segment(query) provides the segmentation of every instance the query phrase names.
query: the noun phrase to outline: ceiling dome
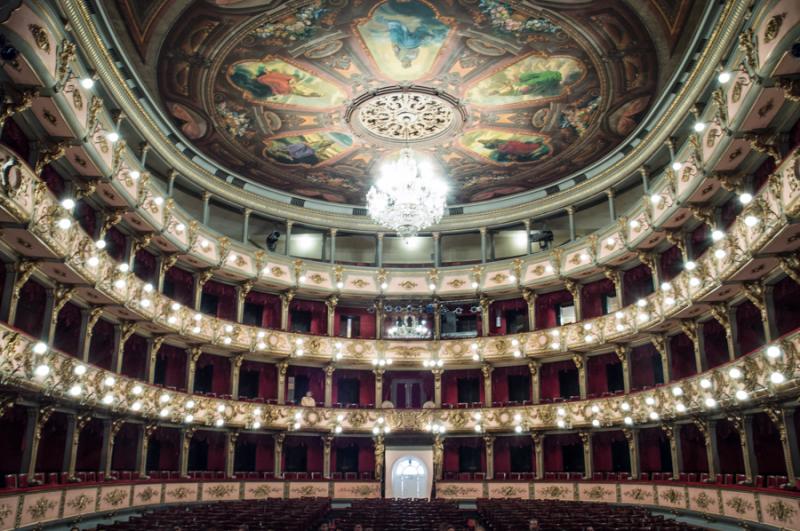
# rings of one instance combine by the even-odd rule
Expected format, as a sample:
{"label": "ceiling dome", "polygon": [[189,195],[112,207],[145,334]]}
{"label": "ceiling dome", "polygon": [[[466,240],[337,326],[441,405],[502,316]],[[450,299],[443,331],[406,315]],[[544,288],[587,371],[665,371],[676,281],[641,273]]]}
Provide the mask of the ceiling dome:
{"label": "ceiling dome", "polygon": [[468,1],[387,0],[380,2],[318,0],[264,11],[269,1],[199,0],[188,6],[168,33],[158,59],[158,86],[164,107],[187,139],[218,164],[268,188],[338,203],[362,204],[379,166],[408,143],[439,170],[450,186],[450,203],[476,202],[547,186],[602,158],[632,132],[650,105],[658,86],[658,60],[646,28],[624,2],[601,1],[556,9],[525,9],[495,0]]}

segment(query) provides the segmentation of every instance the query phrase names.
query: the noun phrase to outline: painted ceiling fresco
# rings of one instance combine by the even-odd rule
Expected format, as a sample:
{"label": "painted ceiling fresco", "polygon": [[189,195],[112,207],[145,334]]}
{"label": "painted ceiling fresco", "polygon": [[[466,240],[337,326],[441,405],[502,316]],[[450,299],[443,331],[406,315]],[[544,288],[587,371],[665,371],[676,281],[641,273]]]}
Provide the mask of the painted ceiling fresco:
{"label": "painted ceiling fresco", "polygon": [[402,145],[383,141],[388,131],[368,130],[390,120],[378,111],[392,101],[373,102],[361,117],[362,127],[353,127],[354,102],[385,91],[421,91],[434,97],[393,103],[400,105],[440,105],[434,113],[421,110],[409,120],[427,120],[435,113],[448,118],[448,128],[432,142],[411,145],[422,158],[431,160],[451,185],[450,203],[476,202],[545,186],[599,159],[633,131],[649,107],[657,90],[658,60],[645,26],[621,1],[600,0],[555,10],[534,10],[495,0],[319,0],[293,3],[264,0],[198,0],[189,6],[166,37],[158,63],[159,91],[170,117],[196,148],[230,170],[275,189],[334,202],[362,204],[381,162],[393,157]]}

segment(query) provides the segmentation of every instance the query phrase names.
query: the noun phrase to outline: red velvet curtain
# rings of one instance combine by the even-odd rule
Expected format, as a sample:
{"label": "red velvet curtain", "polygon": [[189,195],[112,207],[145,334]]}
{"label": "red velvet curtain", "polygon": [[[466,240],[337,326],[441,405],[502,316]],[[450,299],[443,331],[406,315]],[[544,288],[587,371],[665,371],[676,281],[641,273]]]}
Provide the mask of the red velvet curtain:
{"label": "red velvet curtain", "polygon": [[114,260],[121,262],[125,260],[125,256],[127,244],[127,237],[115,227],[111,227],[106,233],[105,240],[107,244],[105,250]]}
{"label": "red velvet curtain", "polygon": [[[317,404],[321,406],[324,401],[324,384],[325,376],[323,368],[290,365],[287,372],[287,379],[293,377],[302,375],[308,378],[309,385],[308,389],[311,393]],[[288,382],[286,388],[287,395],[286,399],[292,401],[293,397],[289,392]]]}
{"label": "red velvet curtain", "polygon": [[727,474],[735,474],[744,473],[744,465],[740,439],[737,431],[731,422],[725,419],[716,422],[717,445],[720,467],[720,473]]}
{"label": "red velvet curtain", "polygon": [[29,141],[23,130],[19,126],[14,119],[7,119],[0,135],[0,139],[5,145],[13,150],[21,160],[28,162],[30,155],[30,148]]}
{"label": "red velvet curtain", "polygon": [[[527,314],[527,301],[521,299],[514,299],[494,302],[490,308],[490,325],[489,329],[490,335],[504,335],[509,334],[506,313],[513,310],[521,311]],[[497,318],[500,317],[500,326],[497,326]]]}
{"label": "red velvet curtain", "polygon": [[291,436],[287,436],[284,442],[284,450],[282,455],[283,459],[283,465],[282,470],[285,470],[285,461],[287,452],[286,448],[302,447],[306,447],[307,465],[306,472],[317,472],[321,473],[323,468],[323,456],[322,443],[320,437]]}
{"label": "red velvet curtain", "polygon": [[111,369],[115,346],[115,332],[113,324],[101,318],[94,326],[89,351],[88,361],[92,364],[107,370]]}
{"label": "red velvet curtain", "polygon": [[236,292],[235,287],[210,280],[203,287],[203,293],[218,297],[218,301],[216,317],[227,320],[234,321],[236,316]]}
{"label": "red velvet curtain", "polygon": [[173,287],[172,299],[188,307],[193,307],[194,301],[194,279],[191,273],[177,267],[172,267],[165,272],[165,282],[171,283]]}
{"label": "red velvet curtain", "polygon": [[82,316],[80,307],[68,301],[60,311],[57,319],[53,345],[55,349],[76,357],[80,356],[78,350],[80,341]]}
{"label": "red velvet curtain", "polygon": [[777,329],[779,335],[784,335],[800,327],[800,285],[787,276],[775,284],[773,288],[773,297],[775,312],[775,322]]}
{"label": "red velvet curtain", "polygon": [[460,469],[459,452],[460,448],[476,448],[480,449],[480,466],[479,470],[486,473],[486,454],[483,439],[478,437],[459,437],[457,438],[446,438],[444,444],[444,455],[443,472],[448,473],[458,473]]}
{"label": "red velvet curtain", "polygon": [[758,468],[758,474],[763,475],[786,475],[786,469],[781,441],[779,433],[774,424],[765,413],[758,413],[753,415],[752,420],[753,438],[754,446],[753,451],[757,458]]}
{"label": "red velvet curtain", "polygon": [[752,185],[754,193],[759,191],[768,180],[769,176],[775,171],[775,161],[770,157],[766,157],[753,174],[753,180]]}
{"label": "red velvet curtain", "polygon": [[372,371],[360,370],[337,369],[333,374],[332,403],[339,403],[338,390],[338,382],[342,379],[355,379],[359,381],[359,405],[363,406],[375,404],[375,379]]}
{"label": "red velvet curtain", "polygon": [[523,472],[520,470],[513,470],[511,460],[511,448],[519,448],[526,449],[531,456],[532,471],[535,471],[535,455],[533,445],[529,437],[517,436],[498,436],[494,442],[493,452],[494,458],[494,474],[502,473]]}
{"label": "red velvet curtain", "polygon": [[724,328],[714,319],[704,322],[702,327],[703,331],[704,346],[706,357],[709,369],[728,362],[729,358],[726,333]]}
{"label": "red velvet curtain", "polygon": [[[25,445],[24,436],[28,419],[28,408],[23,406],[14,406],[4,416],[0,417],[0,433],[4,434],[0,439],[0,453],[3,457],[0,461],[0,477],[3,477],[7,474],[17,474],[22,472],[22,457]],[[53,417],[59,414],[54,412]]]}
{"label": "red velvet curtain", "polygon": [[132,471],[136,470],[136,458],[138,450],[138,434],[141,428],[139,425],[131,423],[124,423],[117,434],[114,444],[112,459],[112,470],[117,471]]}
{"label": "red velvet curtain", "polygon": [[280,297],[275,295],[261,292],[251,291],[246,298],[246,302],[263,306],[260,327],[271,329],[280,329],[281,305]]}
{"label": "red velvet curtain", "polygon": [[640,463],[641,471],[646,473],[657,472],[666,472],[671,470],[662,468],[662,456],[661,454],[662,447],[665,443],[666,437],[661,428],[657,427],[653,428],[644,428],[639,431],[639,445]]}
{"label": "red velvet curtain", "polygon": [[652,272],[645,264],[641,264],[624,272],[623,279],[623,302],[625,306],[630,305],[654,292]]}
{"label": "red velvet curtain", "polygon": [[535,307],[536,319],[536,329],[542,329],[558,326],[558,315],[557,306],[570,305],[573,301],[572,295],[566,290],[562,290],[549,293],[539,294],[536,299]]}
{"label": "red velvet curtain", "polygon": [[683,259],[681,251],[677,245],[674,245],[660,254],[659,259],[660,271],[661,277],[663,281],[670,281],[678,275],[683,269]]}
{"label": "red velvet curtain", "polygon": [[226,357],[203,353],[199,358],[195,367],[199,370],[209,365],[213,366],[212,381],[211,391],[219,396],[224,395],[229,395],[231,392],[231,376],[230,359]]}
{"label": "red velvet curtain", "polygon": [[570,360],[550,363],[543,363],[540,368],[540,399],[553,399],[561,396],[559,376],[559,372],[570,370],[577,370],[574,363]]}
{"label": "red velvet curtain", "polygon": [[505,403],[510,401],[509,380],[509,376],[527,376],[526,394],[527,400],[531,400],[530,368],[526,365],[517,365],[519,366],[501,367],[496,367],[491,376],[492,380],[492,398],[493,402]]}
{"label": "red velvet curtain", "polygon": [[206,442],[208,450],[206,471],[225,471],[225,433],[217,431],[197,430],[193,436],[191,442],[191,446],[199,445]]}
{"label": "red velvet curtain", "polygon": [[311,315],[310,333],[317,335],[325,335],[327,332],[327,308],[324,302],[316,301],[311,301],[293,300],[290,306],[289,323],[289,330],[292,330],[291,323],[291,311],[300,311],[309,312]]}
{"label": "red velvet curtain", "polygon": [[655,364],[661,364],[661,359],[659,354],[651,344],[647,344],[631,349],[630,356],[631,386],[632,390],[655,386],[657,384],[655,370]]}
{"label": "red velvet curtain", "polygon": [[97,229],[97,213],[85,200],[81,199],[81,200],[76,201],[76,205],[73,211],[73,216],[86,234],[93,238],[95,237]]}
{"label": "red velvet curtain", "polygon": [[462,379],[477,379],[479,386],[479,393],[480,401],[483,402],[485,398],[482,372],[478,369],[456,369],[452,370],[448,369],[442,374],[442,404],[448,404],[455,405],[459,403],[458,398],[458,381]]}
{"label": "red velvet curtain", "polygon": [[603,431],[595,432],[592,437],[592,446],[593,466],[595,472],[614,472],[612,445],[626,440],[622,431],[616,431]]}
{"label": "red velvet curtain", "polygon": [[154,255],[143,249],[137,251],[134,258],[134,273],[143,281],[155,284],[157,280],[156,263],[156,259]]}
{"label": "red velvet curtain", "polygon": [[[397,379],[420,379],[423,387],[418,391],[424,391],[425,400],[433,400],[433,395],[434,387],[433,376],[430,371],[396,371],[387,371],[384,376],[383,396],[383,400],[391,400],[391,394],[392,382]],[[415,407],[421,407],[421,395],[415,397],[414,403]],[[404,386],[400,386],[398,394],[398,402],[401,395],[404,391]]]}
{"label": "red velvet curtain", "polygon": [[178,390],[186,391],[186,354],[185,350],[171,345],[163,344],[159,350],[158,356],[159,362],[165,365],[164,378],[163,386],[170,388],[174,388]]}
{"label": "red velvet curtain", "polygon": [[359,334],[357,335],[353,332],[352,338],[374,339],[376,330],[375,323],[375,314],[369,312],[364,308],[355,308],[337,307],[334,322],[334,335],[338,337],[343,337],[347,334],[344,326],[340,321],[340,315],[347,315],[358,318],[359,326]]}
{"label": "red velvet curtain", "polygon": [[567,434],[555,434],[546,436],[544,442],[544,472],[560,472],[564,470],[564,466],[562,446],[582,446],[582,441],[577,433],[571,433]]}
{"label": "red velvet curtain", "polygon": [[693,424],[682,424],[680,428],[680,438],[682,461],[682,472],[695,473],[708,472],[708,463],[704,437],[697,427]]}
{"label": "red velvet curtain", "polygon": [[589,357],[587,361],[587,395],[599,396],[608,391],[607,366],[621,364],[615,353],[608,353],[602,355]]}
{"label": "red velvet curtain", "polygon": [[101,466],[101,455],[103,444],[103,439],[104,421],[101,419],[94,418],[89,421],[81,432],[78,445],[76,465],[76,471],[88,472],[91,471],[99,471]]}
{"label": "red velvet curtain", "polygon": [[605,296],[615,296],[616,292],[613,282],[609,279],[605,278],[594,282],[588,283],[583,286],[581,291],[582,311],[582,319],[589,319],[598,317],[604,314],[603,309],[603,301]]}
{"label": "red velvet curtain", "polygon": [[336,450],[341,448],[356,447],[358,451],[358,461],[357,465],[359,474],[367,472],[373,473],[375,468],[374,449],[374,444],[371,438],[361,437],[337,437],[333,443],[331,454],[331,471],[335,472],[337,468]]}
{"label": "red velvet curtain", "polygon": [[247,360],[243,362],[241,369],[241,373],[248,371],[256,371],[259,373],[258,392],[258,397],[262,398],[266,400],[273,399],[277,399],[277,370],[275,364]]}
{"label": "red velvet curtain", "polygon": [[735,308],[736,322],[736,338],[738,343],[739,355],[744,355],[762,347],[765,345],[764,327],[762,321],[760,310],[748,300],[746,300]]}
{"label": "red velvet curtain", "polygon": [[725,229],[729,228],[733,223],[741,212],[743,207],[737,196],[732,196],[721,208],[720,213],[721,223]]}
{"label": "red velvet curtain", "polygon": [[676,380],[691,376],[696,374],[697,363],[696,362],[693,342],[683,332],[670,337],[671,361],[671,368],[672,378]]}
{"label": "red velvet curtain", "polygon": [[34,337],[41,337],[45,315],[46,291],[44,287],[34,280],[30,280],[21,287],[15,323],[15,327]]}
{"label": "red velvet curtain", "polygon": [[45,183],[52,194],[59,198],[61,198],[64,192],[65,188],[64,180],[54,167],[49,164],[43,167],[40,177]]}
{"label": "red velvet curtain", "polygon": [[702,255],[712,244],[711,233],[710,235],[711,229],[704,223],[702,223],[690,233],[689,240],[691,251],[691,256],[696,259]]}
{"label": "red velvet curtain", "polygon": [[133,378],[142,379],[146,379],[146,367],[148,352],[147,340],[142,336],[134,334],[128,340],[125,344],[122,365],[122,374]]}
{"label": "red velvet curtain", "polygon": [[150,441],[158,441],[159,453],[159,462],[158,470],[167,471],[177,471],[179,468],[180,442],[180,430],[175,428],[158,427],[154,433]]}
{"label": "red velvet curtain", "polygon": [[[52,472],[61,473],[64,462],[64,454],[66,447],[67,423],[67,414],[59,412],[54,412],[51,417],[42,429],[42,436],[38,453],[35,471],[47,474]],[[5,432],[2,438],[5,438]],[[5,454],[2,459],[5,460]],[[14,472],[21,472],[17,470]]]}

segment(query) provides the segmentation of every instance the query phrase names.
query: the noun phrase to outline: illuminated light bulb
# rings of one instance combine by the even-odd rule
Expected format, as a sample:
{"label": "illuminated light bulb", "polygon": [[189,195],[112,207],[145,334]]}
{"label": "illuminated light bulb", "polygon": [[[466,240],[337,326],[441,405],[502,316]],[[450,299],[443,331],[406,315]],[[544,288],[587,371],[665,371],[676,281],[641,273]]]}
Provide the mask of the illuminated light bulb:
{"label": "illuminated light bulb", "polygon": [[118,142],[119,138],[119,134],[116,132],[111,131],[113,132],[108,132],[106,135],[107,140],[112,143]]}
{"label": "illuminated light bulb", "polygon": [[720,260],[725,258],[727,254],[725,250],[723,249],[715,249],[714,254],[715,258],[720,259]]}
{"label": "illuminated light bulb", "polygon": [[137,396],[142,394],[143,393],[143,389],[141,385],[135,385],[131,390],[132,393]]}
{"label": "illuminated light bulb", "polygon": [[634,219],[629,222],[629,226],[634,229],[636,229],[640,228],[641,225],[639,221],[635,219]]}
{"label": "illuminated light bulb", "polygon": [[106,241],[102,239],[95,241],[95,247],[98,249],[104,249],[106,246]]}
{"label": "illuminated light bulb", "polygon": [[591,411],[596,414],[597,413],[599,413],[600,409],[598,405],[592,405],[591,407]]}
{"label": "illuminated light bulb", "polygon": [[585,342],[590,343],[594,341],[594,336],[590,334],[588,334],[584,336],[584,338]]}
{"label": "illuminated light bulb", "polygon": [[630,416],[626,416],[623,420],[626,425],[631,425],[633,424],[633,420]]}
{"label": "illuminated light bulb", "polygon": [[224,329],[226,333],[231,333],[233,330],[233,326],[229,324],[225,325]]}
{"label": "illuminated light bulb", "polygon": [[600,421],[597,419],[593,419],[592,422],[592,426],[595,427],[599,427],[600,425]]}
{"label": "illuminated light bulb", "polygon": [[516,358],[520,358],[522,354],[521,355],[521,351],[517,350],[514,350],[513,352],[513,356]]}
{"label": "illuminated light bulb", "polygon": [[729,376],[733,379],[738,379],[742,377],[743,375],[741,370],[737,367],[732,367],[729,371]]}
{"label": "illuminated light bulb", "polygon": [[185,422],[189,423],[193,422],[194,418],[195,417],[191,414],[187,414],[185,417]]}
{"label": "illuminated light bulb", "polygon": [[677,403],[675,407],[677,412],[682,413],[684,413],[686,410],[687,409],[685,405],[684,404],[679,402],[680,403]]}
{"label": "illuminated light bulb", "polygon": [[304,354],[304,349],[301,348],[296,350],[296,354],[298,357],[302,357]]}
{"label": "illuminated light bulb", "polygon": [[753,199],[753,195],[747,192],[743,192],[738,197],[741,204],[746,205],[750,203]]}
{"label": "illuminated light bulb", "polygon": [[480,421],[482,417],[482,413],[481,412],[477,412],[473,414],[473,418],[476,420]]}
{"label": "illuminated light bulb", "polygon": [[476,353],[472,355],[472,360],[477,362],[478,361],[480,360],[480,356]]}
{"label": "illuminated light bulb", "polygon": [[697,266],[695,262],[691,261],[687,261],[684,265],[684,266],[686,270],[691,271],[695,270]]}
{"label": "illuminated light bulb", "polygon": [[142,407],[142,405],[140,401],[136,401],[131,405],[131,409],[134,411],[140,411]]}
{"label": "illuminated light bulb", "polygon": [[338,281],[336,284],[337,289],[342,289],[344,287],[344,283],[342,281]]}
{"label": "illuminated light bulb", "polygon": [[561,332],[557,329],[552,329],[550,333],[552,337],[559,337],[560,333]]}
{"label": "illuminated light bulb", "polygon": [[93,88],[95,81],[90,77],[80,78],[80,86],[87,90]]}
{"label": "illuminated light bulb", "polygon": [[226,408],[224,404],[218,404],[217,408],[216,406],[216,411],[220,413],[222,413],[224,412]]}
{"label": "illuminated light bulb", "polygon": [[198,322],[202,320],[202,314],[200,313],[195,313],[193,317],[193,321],[194,320]]}
{"label": "illuminated light bulb", "polygon": [[482,427],[480,425],[476,425],[474,428],[475,431],[479,433],[482,431]]}
{"label": "illuminated light bulb", "polygon": [[170,397],[168,394],[164,393],[165,394],[160,395],[159,399],[160,403],[166,403],[170,401]]}
{"label": "illuminated light bulb", "polygon": [[194,326],[192,329],[192,333],[194,334],[198,334],[201,333],[201,328],[198,326]]}
{"label": "illuminated light bulb", "polygon": [[44,364],[42,364],[37,366],[34,370],[34,374],[38,377],[45,377],[50,373],[50,369],[48,365]]}
{"label": "illuminated light bulb", "polygon": [[516,282],[517,279],[515,275],[514,276],[513,274],[509,276],[508,280],[512,283]]}
{"label": "illuminated light bulb", "polygon": [[767,348],[766,352],[768,357],[772,358],[776,358],[782,356],[782,352],[780,348],[776,345],[772,345]]}
{"label": "illuminated light bulb", "polygon": [[135,181],[139,179],[141,175],[139,171],[135,170],[131,170],[129,174],[132,180],[133,179]]}
{"label": "illuminated light bulb", "polygon": [[384,424],[385,420],[384,417],[378,417],[377,419],[377,423],[380,425]]}
{"label": "illuminated light bulb", "polygon": [[70,228],[71,226],[71,220],[65,217],[58,220],[57,225],[59,229],[66,230]]}
{"label": "illuminated light bulb", "polygon": [[87,261],[87,265],[90,267],[97,267],[99,264],[99,258],[96,256],[91,256]]}
{"label": "illuminated light bulb", "polygon": [[700,384],[701,388],[706,389],[707,389],[711,388],[712,384],[710,380],[706,378],[704,378],[700,380]]}
{"label": "illuminated light bulb", "polygon": [[630,405],[628,402],[624,402],[620,405],[620,409],[624,411],[629,411],[630,409]]}
{"label": "illuminated light bulb", "polygon": [[430,283],[429,285],[429,289],[432,291],[434,291],[436,289],[436,285],[434,283]]}
{"label": "illuminated light bulb", "polygon": [[113,376],[109,376],[104,379],[103,384],[108,387],[114,386],[116,382],[115,378]]}
{"label": "illuminated light bulb", "polygon": [[161,206],[162,205],[164,201],[163,197],[159,196],[155,196],[157,197],[154,197],[154,201],[157,206]]}
{"label": "illuminated light bulb", "polygon": [[746,226],[751,227],[751,228],[758,224],[759,222],[758,218],[752,215],[749,215],[744,218],[744,222]]}
{"label": "illuminated light bulb", "polygon": [[61,201],[61,205],[64,209],[68,210],[72,210],[76,205],[75,201],[71,198],[67,198]]}
{"label": "illuminated light bulb", "polygon": [[771,373],[770,377],[770,381],[774,384],[780,384],[784,382],[785,380],[785,376],[781,373],[776,371],[776,372]]}
{"label": "illuminated light bulb", "polygon": [[74,367],[73,372],[75,375],[79,376],[83,376],[87,371],[87,367],[84,365],[78,365]]}
{"label": "illuminated light bulb", "polygon": [[560,347],[560,342],[556,341],[555,341],[551,343],[551,348],[554,349],[559,349]]}
{"label": "illuminated light bulb", "polygon": [[127,273],[130,269],[129,265],[126,263],[121,263],[117,266],[117,270],[122,273]]}
{"label": "illuminated light bulb", "polygon": [[376,426],[372,428],[372,433],[376,435],[379,434],[380,429]]}
{"label": "illuminated light bulb", "polygon": [[693,127],[696,132],[701,132],[705,130],[706,126],[707,125],[703,122],[696,122]]}
{"label": "illuminated light bulb", "polygon": [[41,355],[47,352],[47,345],[43,342],[38,342],[34,345],[33,349],[33,353]]}
{"label": "illuminated light bulb", "polygon": [[672,388],[672,394],[677,397],[682,396],[684,393],[681,387],[680,387],[677,386]]}
{"label": "illuminated light bulb", "polygon": [[[262,350],[263,350],[266,348],[266,344],[262,341],[257,343],[257,349]],[[340,353],[337,357],[337,358],[341,356]]]}
{"label": "illuminated light bulb", "polygon": [[192,409],[194,408],[196,404],[195,401],[190,399],[186,402],[185,407],[188,409]]}
{"label": "illuminated light bulb", "polygon": [[179,303],[175,302],[173,302],[170,307],[172,311],[176,311],[180,310],[181,307]]}
{"label": "illuminated light bulb", "polygon": [[302,283],[306,282],[306,276],[307,275],[303,274],[299,277],[298,281]]}
{"label": "illuminated light bulb", "polygon": [[676,171],[680,170],[682,167],[683,166],[681,162],[677,161],[676,161],[672,163],[672,169]]}
{"label": "illuminated light bulb", "polygon": [[557,422],[557,426],[560,428],[564,428],[566,425],[565,421],[562,419],[558,419]]}
{"label": "illuminated light bulb", "polygon": [[547,264],[545,267],[545,272],[549,274],[552,274],[554,271],[554,269],[552,265],[551,264]]}
{"label": "illuminated light bulb", "polygon": [[108,405],[112,404],[114,400],[114,396],[113,395],[109,393],[104,396],[102,400],[103,404]]}
{"label": "illuminated light bulb", "polygon": [[178,223],[175,227],[176,232],[179,233],[179,234],[184,232],[186,228],[185,224],[183,223]]}
{"label": "illuminated light bulb", "polygon": [[709,408],[713,408],[717,405],[717,401],[712,397],[706,397],[704,401],[705,406]]}
{"label": "illuminated light bulb", "polygon": [[152,302],[148,299],[142,299],[140,302],[140,306],[144,308],[146,308],[150,307],[151,303]]}
{"label": "illuminated light bulb", "polygon": [[617,311],[615,314],[615,318],[618,319],[623,319],[624,317],[624,313],[621,311]]}
{"label": "illuminated light bulb", "polygon": [[676,301],[675,301],[674,297],[669,296],[665,298],[664,301],[666,305],[670,306],[674,305]]}
{"label": "illuminated light bulb", "polygon": [[654,194],[650,196],[650,200],[653,205],[657,205],[661,202],[662,198],[663,197],[659,194]]}
{"label": "illuminated light bulb", "polygon": [[517,425],[516,427],[515,425],[515,431],[516,433],[520,433],[524,430],[522,430],[522,426]]}
{"label": "illuminated light bulb", "polygon": [[652,397],[648,396],[647,398],[646,396],[645,402],[646,404],[651,406],[655,404],[655,399]]}
{"label": "illuminated light bulb", "polygon": [[657,412],[653,411],[652,410],[649,414],[649,418],[652,420],[657,420],[659,419],[659,415]]}
{"label": "illuminated light bulb", "polygon": [[144,283],[143,290],[148,293],[154,292],[153,291],[154,289],[152,284],[148,283],[146,283],[145,285]]}
{"label": "illuminated light bulb", "polygon": [[647,301],[644,299],[639,299],[636,304],[637,304],[638,307],[642,308],[646,306],[647,305]]}
{"label": "illuminated light bulb", "polygon": [[474,281],[471,284],[471,286],[473,289],[477,289],[479,287],[479,283]]}
{"label": "illuminated light bulb", "polygon": [[731,74],[726,71],[722,71],[718,76],[718,82],[722,84],[729,82],[731,78]]}
{"label": "illuminated light bulb", "polygon": [[[257,333],[257,338],[264,338],[266,335],[266,333],[262,330]],[[337,348],[341,348],[341,343],[337,343]]]}
{"label": "illuminated light bulb", "polygon": [[607,238],[606,242],[608,246],[612,246],[615,245],[616,241],[613,237],[608,237],[610,238]]}
{"label": "illuminated light bulb", "polygon": [[736,399],[741,401],[746,400],[747,400],[749,396],[747,392],[748,391],[742,390],[744,389],[740,389],[736,391],[735,395]]}
{"label": "illuminated light bulb", "polygon": [[583,252],[581,253],[580,253],[579,257],[582,262],[586,262],[590,260],[590,258],[588,254],[584,252]]}
{"label": "illuminated light bulb", "polygon": [[439,367],[442,367],[444,363],[444,361],[440,359],[436,361],[436,365]]}
{"label": "illuminated light bulb", "polygon": [[513,338],[511,342],[513,347],[514,345],[515,347],[519,345],[519,340],[515,338],[514,340]]}
{"label": "illuminated light bulb", "polygon": [[126,282],[125,279],[117,279],[116,281],[115,279],[114,285],[116,289],[122,289],[126,286]]}
{"label": "illuminated light bulb", "polygon": [[228,257],[228,262],[233,263],[235,263],[238,257],[237,257],[236,253],[231,253]]}
{"label": "illuminated light bulb", "polygon": [[221,418],[220,418],[215,421],[215,426],[218,427],[222,427],[224,424],[224,420]]}
{"label": "illuminated light bulb", "polygon": [[691,287],[698,287],[701,283],[700,279],[697,277],[691,277],[689,283]]}
{"label": "illuminated light bulb", "polygon": [[78,396],[81,394],[82,390],[81,386],[79,384],[75,384],[69,389],[68,394],[72,396]]}
{"label": "illuminated light bulb", "polygon": [[208,249],[210,245],[209,241],[205,239],[201,239],[200,242],[200,244],[201,248],[206,249]]}
{"label": "illuminated light bulb", "polygon": [[725,238],[725,233],[722,231],[718,229],[714,229],[711,234],[712,239],[715,243]]}
{"label": "illuminated light bulb", "polygon": [[261,425],[261,422],[259,421],[254,421],[252,426],[254,430],[255,429],[260,429]]}
{"label": "illuminated light bulb", "polygon": [[335,433],[339,434],[342,433],[342,426],[338,425],[334,428]]}
{"label": "illuminated light bulb", "polygon": [[381,290],[386,290],[388,287],[388,283],[384,282],[382,282],[380,286]]}
{"label": "illuminated light bulb", "polygon": [[619,332],[620,332],[624,331],[625,327],[625,326],[621,324],[617,324],[616,326],[616,330]]}
{"label": "illuminated light bulb", "polygon": [[559,407],[557,410],[557,415],[562,417],[566,415],[566,412],[564,408],[563,407]]}
{"label": "illuminated light bulb", "polygon": [[584,323],[583,328],[588,331],[592,329],[592,323]]}
{"label": "illuminated light bulb", "polygon": [[641,322],[646,322],[649,318],[649,314],[645,312],[646,313],[642,313],[638,314],[638,320]]}

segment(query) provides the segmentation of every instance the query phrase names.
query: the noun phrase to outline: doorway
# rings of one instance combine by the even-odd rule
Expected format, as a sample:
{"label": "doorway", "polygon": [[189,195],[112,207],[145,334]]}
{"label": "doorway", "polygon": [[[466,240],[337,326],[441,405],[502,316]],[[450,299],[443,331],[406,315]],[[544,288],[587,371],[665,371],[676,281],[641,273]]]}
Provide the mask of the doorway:
{"label": "doorway", "polygon": [[429,473],[425,464],[419,458],[412,456],[406,456],[397,460],[393,466],[392,471],[392,480],[393,494],[395,498],[428,498],[428,493],[426,492],[427,484],[427,477]]}

